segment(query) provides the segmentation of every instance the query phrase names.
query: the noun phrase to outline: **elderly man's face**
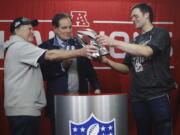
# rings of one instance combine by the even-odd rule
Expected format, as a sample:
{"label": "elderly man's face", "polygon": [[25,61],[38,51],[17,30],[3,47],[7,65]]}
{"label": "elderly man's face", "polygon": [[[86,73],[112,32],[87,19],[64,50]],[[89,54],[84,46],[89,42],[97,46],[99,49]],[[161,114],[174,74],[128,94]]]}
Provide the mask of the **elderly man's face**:
{"label": "elderly man's face", "polygon": [[71,38],[72,36],[72,23],[70,19],[68,18],[61,18],[63,19],[59,20],[59,27],[55,27],[54,30],[55,34],[61,38],[63,40],[67,40]]}
{"label": "elderly man's face", "polygon": [[29,42],[33,42],[34,40],[33,28],[31,24],[27,25],[23,25],[16,29],[15,30],[16,35],[18,35],[24,39],[25,40]]}

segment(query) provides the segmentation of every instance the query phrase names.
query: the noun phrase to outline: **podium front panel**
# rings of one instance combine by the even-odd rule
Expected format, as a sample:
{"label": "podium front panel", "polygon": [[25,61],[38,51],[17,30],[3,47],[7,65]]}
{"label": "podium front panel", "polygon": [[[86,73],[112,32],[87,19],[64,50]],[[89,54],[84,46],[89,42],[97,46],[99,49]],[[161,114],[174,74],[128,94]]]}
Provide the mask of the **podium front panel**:
{"label": "podium front panel", "polygon": [[116,95],[103,95],[81,96],[77,95],[71,96],[63,96],[59,95],[55,96],[55,129],[56,135],[99,135],[103,134],[118,135],[127,135],[128,133],[128,121],[127,96],[126,94],[120,94]]}

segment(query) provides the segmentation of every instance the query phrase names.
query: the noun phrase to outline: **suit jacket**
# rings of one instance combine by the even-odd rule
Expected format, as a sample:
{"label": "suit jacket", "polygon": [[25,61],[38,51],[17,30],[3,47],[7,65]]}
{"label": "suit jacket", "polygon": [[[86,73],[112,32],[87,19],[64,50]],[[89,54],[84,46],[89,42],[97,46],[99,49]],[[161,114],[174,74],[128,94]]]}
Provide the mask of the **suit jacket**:
{"label": "suit jacket", "polygon": [[[67,94],[68,90],[68,73],[63,71],[61,66],[61,62],[63,61],[54,61],[42,60],[44,61],[40,63],[41,69],[43,76],[44,80],[48,81],[47,82],[47,99],[46,114],[50,119],[54,121],[54,95],[59,94]],[[100,89],[100,86],[97,78],[96,73],[89,59],[88,59],[84,57],[77,57],[77,66],[79,81],[79,93],[82,94],[87,94],[88,92],[88,81],[89,81],[93,88],[96,89]],[[55,49],[59,49],[59,46],[57,41],[56,43],[56,38],[53,38],[41,44],[39,47],[50,50]],[[82,44],[81,46],[76,38],[73,38],[68,41],[69,44],[73,44],[75,46],[75,50],[76,49],[82,48]]]}
{"label": "suit jacket", "polygon": [[[47,80],[47,89],[49,94],[67,94],[68,84],[68,76],[67,72],[64,72],[61,67],[61,62],[63,61],[48,61],[46,60],[41,64],[41,68],[43,75],[44,80]],[[77,66],[79,81],[79,94],[88,93],[88,81],[89,81],[93,88],[96,89],[100,89],[100,87],[95,70],[94,70],[92,65],[89,59],[84,57],[77,57]],[[57,45],[56,38],[53,38],[41,44],[39,47],[50,50],[55,49],[59,49],[59,46]],[[75,47],[75,49],[83,48],[82,47],[81,43],[80,45],[76,38],[71,38],[73,39],[68,40],[68,44],[73,44]]]}

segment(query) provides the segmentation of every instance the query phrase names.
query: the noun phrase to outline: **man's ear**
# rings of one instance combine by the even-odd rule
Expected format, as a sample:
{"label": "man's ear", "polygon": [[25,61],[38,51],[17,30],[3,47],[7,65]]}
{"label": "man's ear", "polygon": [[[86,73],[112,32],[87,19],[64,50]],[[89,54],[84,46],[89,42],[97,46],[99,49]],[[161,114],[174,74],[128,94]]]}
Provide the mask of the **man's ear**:
{"label": "man's ear", "polygon": [[15,34],[19,33],[19,29],[17,28],[16,28],[13,33]]}
{"label": "man's ear", "polygon": [[143,14],[145,15],[144,16],[148,19],[150,20],[150,16],[148,12],[147,12]]}
{"label": "man's ear", "polygon": [[24,26],[19,26],[21,27],[16,28],[14,31],[15,34],[21,33],[21,28]]}

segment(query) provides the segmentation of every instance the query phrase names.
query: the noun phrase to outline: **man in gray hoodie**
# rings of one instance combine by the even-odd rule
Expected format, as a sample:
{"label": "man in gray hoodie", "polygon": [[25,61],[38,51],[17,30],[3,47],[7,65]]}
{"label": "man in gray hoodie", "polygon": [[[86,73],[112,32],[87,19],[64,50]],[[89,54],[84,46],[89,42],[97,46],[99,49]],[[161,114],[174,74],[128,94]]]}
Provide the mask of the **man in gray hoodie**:
{"label": "man in gray hoodie", "polygon": [[36,46],[31,43],[34,39],[33,31],[33,27],[38,25],[38,20],[31,20],[24,17],[20,17],[15,19],[12,23],[10,27],[10,31],[12,34],[9,41],[7,41],[4,45],[6,53],[5,61],[4,66],[5,68],[4,73],[5,95],[4,104],[6,116],[8,117],[11,133],[13,135],[37,135],[38,133],[40,116],[41,114],[41,109],[46,105],[45,92],[44,94],[43,80],[39,64],[47,60],[61,60],[81,56],[92,58],[92,53],[97,52],[96,48],[92,46],[87,46],[82,48],[82,49],[66,51],[64,50],[45,50],[40,48]]}

